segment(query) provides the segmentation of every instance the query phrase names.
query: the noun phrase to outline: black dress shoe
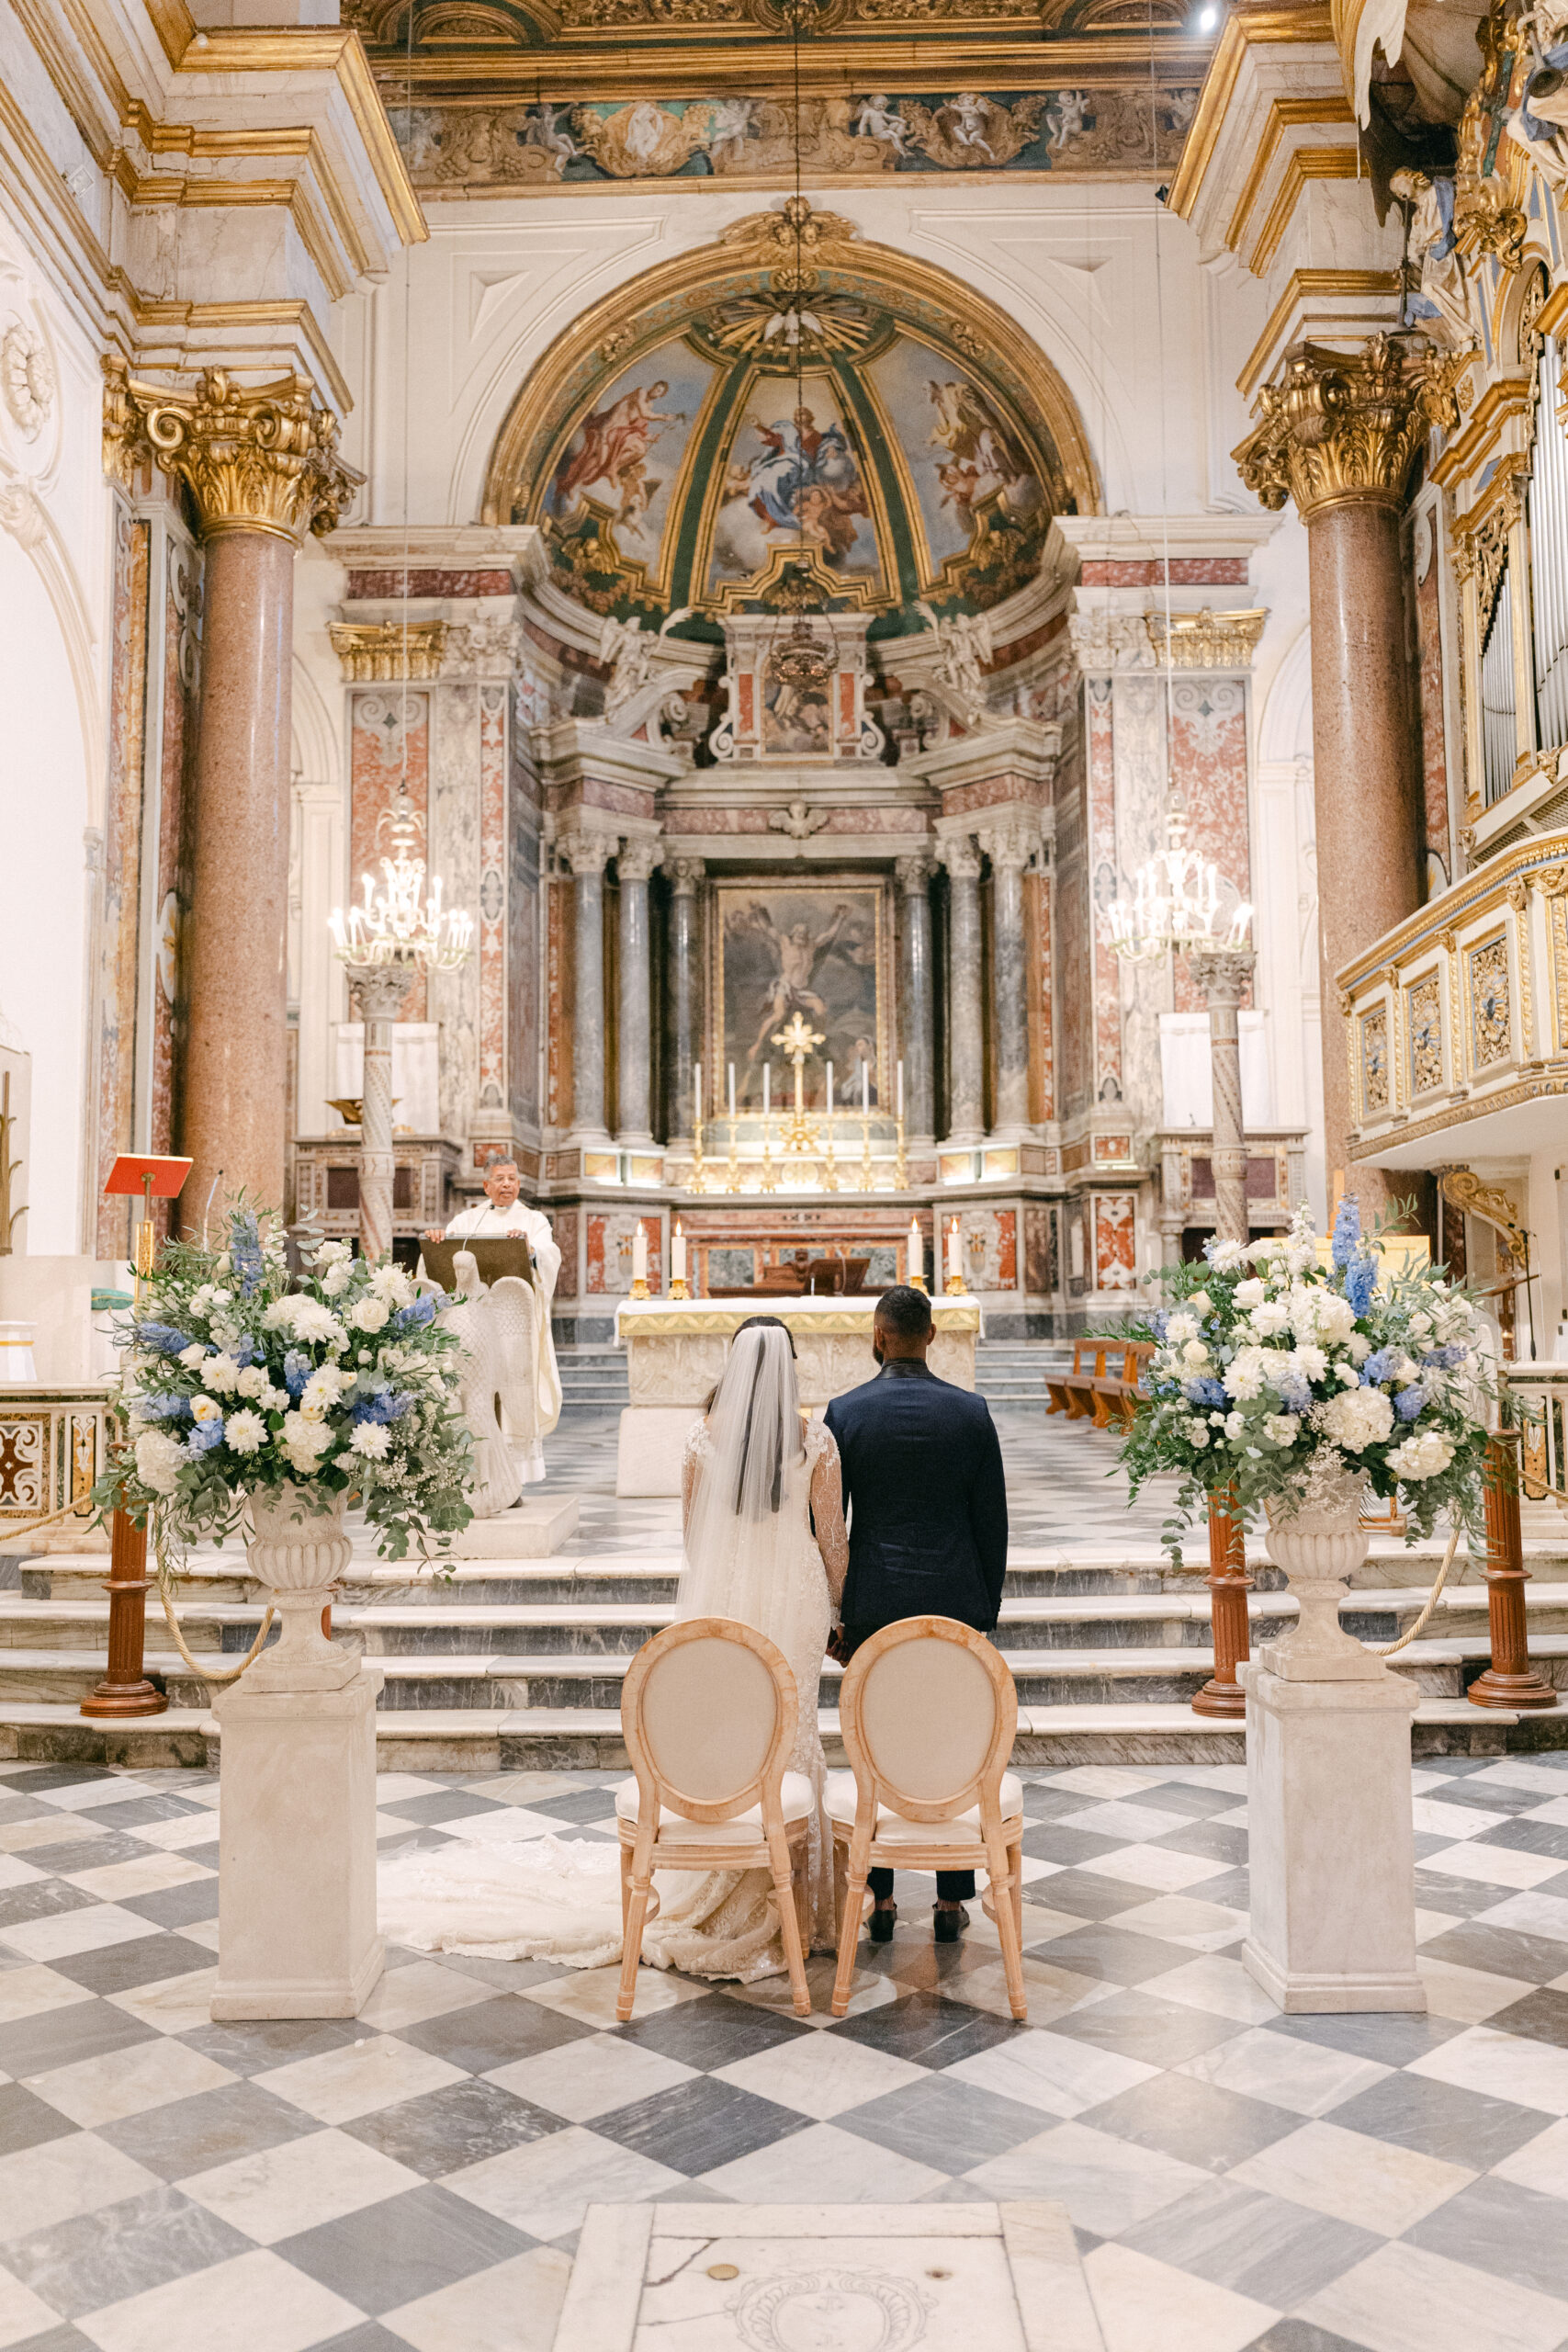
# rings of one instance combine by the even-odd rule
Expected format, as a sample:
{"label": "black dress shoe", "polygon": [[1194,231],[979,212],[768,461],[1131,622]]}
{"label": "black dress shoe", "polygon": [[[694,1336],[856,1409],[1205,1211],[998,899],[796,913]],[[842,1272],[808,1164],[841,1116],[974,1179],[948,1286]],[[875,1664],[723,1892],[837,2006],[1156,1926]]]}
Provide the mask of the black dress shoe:
{"label": "black dress shoe", "polygon": [[936,1906],[933,1911],[933,1929],[935,1942],[957,1943],[969,1922],[968,1912],[960,1905],[951,1909]]}
{"label": "black dress shoe", "polygon": [[897,1905],[874,1906],[870,1916],[868,1932],[872,1943],[888,1943],[892,1939],[897,1915]]}

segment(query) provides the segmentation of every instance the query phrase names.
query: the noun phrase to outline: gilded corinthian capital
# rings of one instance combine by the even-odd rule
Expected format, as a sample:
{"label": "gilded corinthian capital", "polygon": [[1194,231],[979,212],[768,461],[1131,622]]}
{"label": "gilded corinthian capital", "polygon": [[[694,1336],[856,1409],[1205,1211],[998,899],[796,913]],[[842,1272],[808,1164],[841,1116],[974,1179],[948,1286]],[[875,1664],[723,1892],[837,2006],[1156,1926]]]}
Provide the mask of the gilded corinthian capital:
{"label": "gilded corinthian capital", "polygon": [[256,387],[241,387],[220,368],[202,370],[188,391],[133,379],[120,358],[106,360],[104,455],[106,471],[124,481],[149,460],[186,483],[196,503],[204,537],[242,530],[271,534],[299,544],[307,530],[321,537],[333,529],[363,475],[345,463],[337,451],[339,420],[333,411],[314,405],[309,381],[290,374]]}
{"label": "gilded corinthian capital", "polygon": [[1469,363],[1470,353],[1438,353],[1424,338],[1377,334],[1355,353],[1344,353],[1303,342],[1287,352],[1282,382],[1263,388],[1257,405],[1258,424],[1233,454],[1244,481],[1266,507],[1277,510],[1292,498],[1304,521],[1343,503],[1402,505],[1412,462],[1432,424],[1452,431],[1460,419],[1454,386]]}

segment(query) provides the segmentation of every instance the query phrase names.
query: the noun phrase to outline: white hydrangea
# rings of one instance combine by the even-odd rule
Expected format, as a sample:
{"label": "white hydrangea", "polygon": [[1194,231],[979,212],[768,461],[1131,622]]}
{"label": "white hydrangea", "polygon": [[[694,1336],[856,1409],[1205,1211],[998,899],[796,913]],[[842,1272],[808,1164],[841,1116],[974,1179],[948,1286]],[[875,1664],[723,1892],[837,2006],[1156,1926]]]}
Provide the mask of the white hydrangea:
{"label": "white hydrangea", "polygon": [[257,1393],[257,1403],[263,1411],[286,1411],[291,1400],[287,1390],[269,1384]]}
{"label": "white hydrangea", "polygon": [[290,1413],[285,1419],[282,1439],[293,1467],[307,1476],[313,1475],[322,1455],[337,1442],[333,1433],[324,1421],[307,1419],[301,1413]]}
{"label": "white hydrangea", "polygon": [[1299,1415],[1288,1413],[1268,1416],[1264,1422],[1264,1432],[1270,1442],[1280,1446],[1288,1446],[1293,1443],[1299,1432],[1301,1423]]}
{"label": "white hydrangea", "polygon": [[1195,1317],[1185,1311],[1179,1310],[1170,1314],[1166,1326],[1166,1340],[1171,1347],[1179,1347],[1199,1338],[1199,1325]]}
{"label": "white hydrangea", "polygon": [[391,1311],[385,1297],[370,1291],[359,1298],[349,1312],[349,1323],[357,1329],[368,1333],[374,1333],[384,1328]]}
{"label": "white hydrangea", "polygon": [[262,1415],[254,1409],[243,1408],[228,1416],[225,1430],[225,1442],[231,1451],[243,1456],[251,1456],[258,1452],[267,1437],[267,1426]]}
{"label": "white hydrangea", "polygon": [[1317,1423],[1331,1442],[1348,1453],[1360,1453],[1370,1445],[1386,1441],[1393,1428],[1393,1411],[1391,1398],[1382,1388],[1357,1386],[1328,1400],[1317,1409]]}
{"label": "white hydrangea", "polygon": [[236,1388],[241,1369],[232,1357],[227,1354],[220,1354],[207,1358],[200,1368],[200,1375],[205,1388],[218,1395],[231,1394]]}
{"label": "white hydrangea", "polygon": [[1347,1350],[1355,1364],[1359,1366],[1364,1363],[1371,1351],[1371,1341],[1366,1335],[1358,1331],[1353,1331],[1345,1343]]}
{"label": "white hydrangea", "polygon": [[150,1492],[167,1496],[175,1491],[179,1471],[186,1457],[184,1446],[161,1430],[150,1428],[142,1431],[136,1440],[135,1453],[137,1476],[141,1486]]}
{"label": "white hydrangea", "polygon": [[1293,1284],[1289,1300],[1291,1327],[1300,1340],[1316,1341],[1325,1345],[1343,1344],[1353,1331],[1356,1317],[1348,1298],[1321,1283]]}
{"label": "white hydrangea", "polygon": [[351,1450],[362,1457],[377,1460],[385,1459],[390,1448],[390,1432],[385,1425],[372,1422],[363,1422],[356,1426],[350,1440]]}
{"label": "white hydrangea", "polygon": [[1438,1476],[1448,1468],[1453,1458],[1454,1447],[1450,1440],[1439,1430],[1430,1430],[1407,1437],[1389,1453],[1388,1461],[1398,1478],[1406,1484],[1416,1483]]}
{"label": "white hydrangea", "polygon": [[327,1297],[335,1299],[344,1295],[352,1285],[354,1277],[352,1264],[342,1262],[330,1267],[321,1278],[321,1289]]}
{"label": "white hydrangea", "polygon": [[321,1242],[316,1250],[314,1263],[318,1269],[350,1261],[353,1256],[352,1246],[340,1240],[329,1239]]}

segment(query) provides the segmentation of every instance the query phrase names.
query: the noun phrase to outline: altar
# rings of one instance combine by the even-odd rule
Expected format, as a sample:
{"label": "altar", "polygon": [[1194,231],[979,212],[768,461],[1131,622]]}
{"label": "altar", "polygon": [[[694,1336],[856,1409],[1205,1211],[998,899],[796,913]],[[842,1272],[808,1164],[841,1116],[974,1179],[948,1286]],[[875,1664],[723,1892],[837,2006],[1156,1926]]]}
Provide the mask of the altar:
{"label": "altar", "polygon": [[[766,1301],[653,1298],[623,1300],[617,1313],[617,1336],[626,1344],[631,1403],[623,1410],[619,1435],[616,1491],[621,1496],[671,1496],[680,1492],[682,1457],[688,1431],[721,1374],[730,1337],[759,1310],[777,1317],[793,1334],[801,1404],[818,1414],[831,1399],[875,1376],[871,1338],[877,1297],[785,1297]],[[967,1294],[931,1300],[935,1335],[927,1362],[937,1377],[973,1391],[981,1307]]]}

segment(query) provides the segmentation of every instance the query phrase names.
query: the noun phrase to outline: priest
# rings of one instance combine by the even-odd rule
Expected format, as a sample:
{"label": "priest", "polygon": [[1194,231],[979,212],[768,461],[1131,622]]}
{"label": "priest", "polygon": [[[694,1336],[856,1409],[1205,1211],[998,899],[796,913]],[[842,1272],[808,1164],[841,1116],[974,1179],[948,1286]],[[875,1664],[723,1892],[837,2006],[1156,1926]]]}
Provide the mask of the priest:
{"label": "priest", "polygon": [[505,1413],[506,1434],[519,1458],[525,1483],[536,1483],[546,1476],[541,1441],[555,1430],[561,1408],[561,1391],[551,1326],[551,1309],[561,1254],[546,1215],[520,1200],[520,1175],[515,1162],[509,1159],[491,1159],[484,1175],[485,1202],[458,1212],[443,1233],[430,1230],[427,1239],[523,1238],[527,1241],[533,1267],[529,1283],[535,1305],[531,1347],[533,1407],[532,1426],[516,1425],[513,1412]]}

